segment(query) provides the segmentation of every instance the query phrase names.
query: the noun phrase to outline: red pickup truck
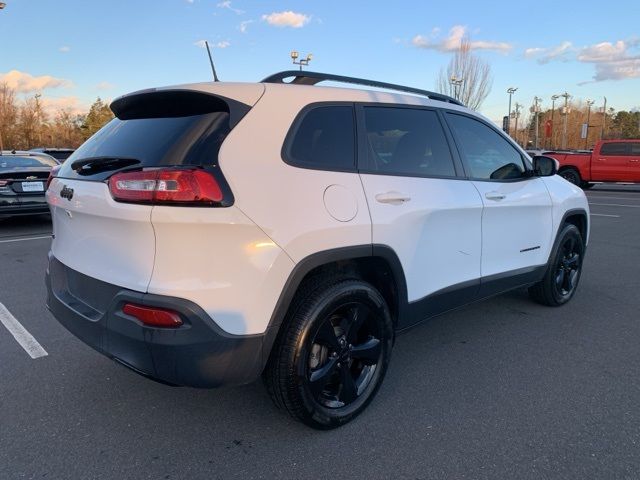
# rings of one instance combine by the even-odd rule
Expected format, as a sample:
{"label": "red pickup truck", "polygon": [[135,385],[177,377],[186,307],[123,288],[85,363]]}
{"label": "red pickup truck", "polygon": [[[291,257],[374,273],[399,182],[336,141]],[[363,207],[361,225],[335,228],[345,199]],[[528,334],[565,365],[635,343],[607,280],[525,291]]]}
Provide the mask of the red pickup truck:
{"label": "red pickup truck", "polygon": [[546,152],[542,154],[556,159],[560,162],[559,174],[569,181],[583,188],[589,188],[594,185],[590,182],[629,182],[640,183],[640,139],[634,140],[606,140],[598,142],[591,153]]}

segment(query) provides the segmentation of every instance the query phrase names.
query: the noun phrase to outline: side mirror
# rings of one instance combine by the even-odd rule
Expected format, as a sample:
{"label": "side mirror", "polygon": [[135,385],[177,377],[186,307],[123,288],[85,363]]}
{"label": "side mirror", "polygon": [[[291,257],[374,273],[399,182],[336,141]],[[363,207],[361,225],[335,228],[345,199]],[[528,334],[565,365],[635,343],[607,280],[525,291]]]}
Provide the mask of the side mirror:
{"label": "side mirror", "polygon": [[556,159],[546,156],[533,156],[533,165],[534,171],[536,176],[552,176],[558,173],[559,163]]}

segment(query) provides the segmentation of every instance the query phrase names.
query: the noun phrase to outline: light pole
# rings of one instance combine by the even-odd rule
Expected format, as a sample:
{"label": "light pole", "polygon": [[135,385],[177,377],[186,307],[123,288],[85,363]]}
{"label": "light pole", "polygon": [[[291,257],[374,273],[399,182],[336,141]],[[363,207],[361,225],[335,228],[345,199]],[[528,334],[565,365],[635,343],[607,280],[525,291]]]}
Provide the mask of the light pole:
{"label": "light pole", "polygon": [[552,95],[551,97],[552,101],[552,105],[551,126],[551,137],[550,148],[555,150],[554,131],[554,126],[555,128],[554,120],[555,106],[555,102],[559,97],[560,99],[560,95]]}
{"label": "light pole", "polygon": [[464,80],[462,78],[458,78],[454,75],[452,75],[450,79],[450,83],[453,87],[454,91],[454,99],[459,100],[459,93],[458,86],[459,88],[462,84]]}
{"label": "light pole", "polygon": [[535,116],[535,149],[538,149],[539,141],[539,116],[540,108],[539,104],[542,100],[540,97],[534,96],[534,103],[530,110]]}
{"label": "light pole", "polygon": [[600,140],[603,140],[604,136],[606,120],[606,110],[607,100],[605,96],[604,98],[604,104],[602,112],[603,112],[603,119],[602,123],[601,128]]}
{"label": "light pole", "polygon": [[514,106],[515,129],[515,136],[513,137],[515,140],[517,144],[518,142],[518,137],[517,139],[518,133],[518,121],[520,114],[520,110],[523,106],[517,102],[516,102]]}
{"label": "light pole", "polygon": [[0,10],[4,9],[6,7],[6,3],[2,2],[0,2]]}
{"label": "light pole", "polygon": [[291,51],[290,56],[293,62],[293,64],[299,65],[300,72],[301,70],[302,72],[303,66],[308,66],[309,63],[312,59],[312,54],[308,54],[305,58],[298,61],[299,55],[297,51]]}
{"label": "light pole", "polygon": [[511,87],[507,89],[507,93],[509,94],[509,99],[508,116],[509,120],[507,128],[507,134],[510,134],[511,106],[512,96],[515,92],[517,89],[517,87]]}
{"label": "light pole", "polygon": [[592,105],[596,102],[593,100],[587,99],[586,103],[587,103],[588,108],[587,121],[587,127],[586,131],[584,147],[586,151],[588,145],[589,130],[590,118],[590,113]]}
{"label": "light pole", "polygon": [[568,106],[568,99],[572,96],[565,91],[564,93],[559,96],[564,97],[564,106],[562,112],[564,116],[563,132],[562,143],[562,149],[564,150],[566,149],[567,135],[567,119],[569,111]]}

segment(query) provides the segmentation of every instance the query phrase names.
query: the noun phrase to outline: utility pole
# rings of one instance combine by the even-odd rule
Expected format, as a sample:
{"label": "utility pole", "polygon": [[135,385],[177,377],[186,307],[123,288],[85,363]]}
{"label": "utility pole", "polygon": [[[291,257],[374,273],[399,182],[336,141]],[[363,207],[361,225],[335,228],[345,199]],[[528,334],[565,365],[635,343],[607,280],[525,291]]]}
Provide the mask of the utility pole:
{"label": "utility pole", "polygon": [[512,116],[511,107],[512,95],[517,91],[518,87],[511,87],[507,89],[507,93],[509,94],[509,99],[508,116],[509,120],[507,128],[507,134],[510,134],[511,114]]}
{"label": "utility pole", "polygon": [[588,147],[589,127],[590,121],[590,116],[591,106],[596,102],[593,100],[589,100],[589,98],[586,102],[588,107],[587,122],[586,137],[585,135],[584,149],[586,150]]}
{"label": "utility pole", "polygon": [[564,97],[564,106],[562,112],[564,116],[563,132],[562,143],[562,149],[566,151],[567,139],[567,123],[569,110],[568,107],[568,99],[572,96],[565,91],[564,93],[559,96]]}
{"label": "utility pole", "polygon": [[517,144],[518,142],[518,119],[520,115],[520,110],[523,106],[517,102],[516,102],[514,106],[515,127],[515,134],[514,138],[516,142]]}
{"label": "utility pole", "polygon": [[535,149],[539,149],[539,116],[540,108],[539,104],[542,100],[540,97],[534,96],[534,103],[530,110],[535,116]]}
{"label": "utility pole", "polygon": [[555,102],[559,97],[560,99],[560,95],[552,95],[551,97],[552,101],[552,105],[551,124],[551,138],[550,147],[552,150],[556,148],[555,145],[554,135],[555,131],[554,117],[555,109]]}
{"label": "utility pole", "polygon": [[606,117],[607,113],[606,112],[607,100],[605,96],[604,98],[603,115],[603,119],[601,127],[600,141],[604,139],[604,135],[606,122]]}

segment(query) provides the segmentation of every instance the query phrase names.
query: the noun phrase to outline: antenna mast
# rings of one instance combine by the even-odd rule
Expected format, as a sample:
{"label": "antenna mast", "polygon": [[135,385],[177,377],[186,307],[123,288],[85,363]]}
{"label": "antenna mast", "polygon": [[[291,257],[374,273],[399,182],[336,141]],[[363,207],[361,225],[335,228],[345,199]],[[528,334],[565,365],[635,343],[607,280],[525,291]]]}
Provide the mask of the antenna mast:
{"label": "antenna mast", "polygon": [[214,80],[214,82],[218,82],[220,81],[217,76],[214,64],[210,50],[210,48],[208,42],[209,41],[205,41],[205,45],[207,50],[208,55],[212,71]]}

